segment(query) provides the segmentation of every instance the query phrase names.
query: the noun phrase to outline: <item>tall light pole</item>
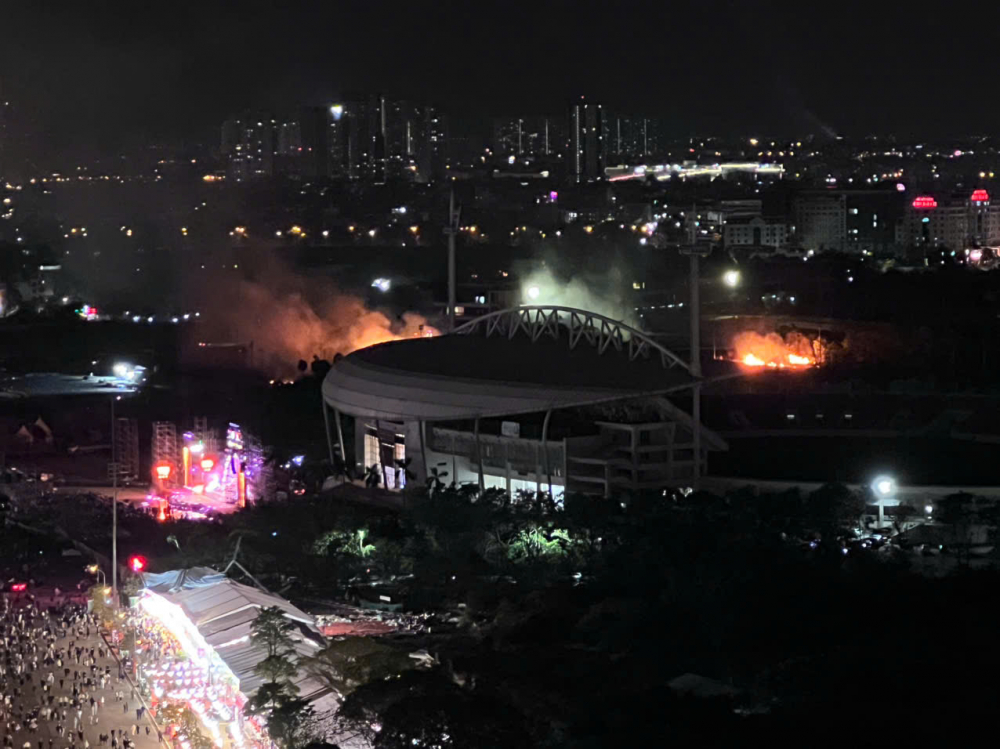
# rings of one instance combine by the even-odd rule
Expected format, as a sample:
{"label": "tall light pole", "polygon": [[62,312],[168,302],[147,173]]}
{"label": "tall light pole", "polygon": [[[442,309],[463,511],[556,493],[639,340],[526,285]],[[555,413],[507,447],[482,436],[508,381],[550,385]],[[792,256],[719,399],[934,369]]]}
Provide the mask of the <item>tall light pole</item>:
{"label": "tall light pole", "polygon": [[456,235],[459,229],[459,220],[460,210],[455,210],[454,189],[450,189],[448,223],[445,232],[448,236],[448,308],[449,332],[455,329],[456,289]]}
{"label": "tall light pole", "polygon": [[680,248],[681,255],[689,255],[689,279],[690,293],[689,304],[690,326],[690,372],[694,381],[692,389],[692,427],[693,439],[692,488],[696,491],[700,488],[701,460],[701,405],[700,401],[702,373],[700,355],[700,321],[699,256],[710,254],[710,248],[702,248],[697,245],[697,217],[696,206],[692,206],[692,210],[689,220],[689,244]]}
{"label": "tall light pole", "polygon": [[118,489],[117,484],[118,470],[115,439],[115,401],[121,396],[113,395],[111,401],[111,445],[113,489],[112,514],[112,592],[115,610],[118,606],[117,571],[117,505]]}
{"label": "tall light pole", "polygon": [[874,479],[871,485],[878,509],[878,523],[880,531],[885,526],[885,517],[884,510],[885,506],[897,506],[899,502],[897,495],[898,486],[896,481],[893,477],[885,475],[880,475]]}

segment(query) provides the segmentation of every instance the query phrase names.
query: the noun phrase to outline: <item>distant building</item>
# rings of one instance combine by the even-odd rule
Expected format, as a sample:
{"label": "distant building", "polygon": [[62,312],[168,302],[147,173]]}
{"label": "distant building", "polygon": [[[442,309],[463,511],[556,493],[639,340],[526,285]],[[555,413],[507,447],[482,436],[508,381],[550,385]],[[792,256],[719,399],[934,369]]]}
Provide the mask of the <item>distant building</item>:
{"label": "distant building", "polygon": [[894,189],[851,189],[818,190],[801,192],[794,200],[792,217],[796,244],[806,250],[832,250],[863,254],[893,250],[897,244],[896,229],[903,214],[903,196]]}
{"label": "distant building", "polygon": [[607,139],[606,147],[609,157],[616,160],[612,163],[641,161],[649,158],[661,150],[659,127],[658,121],[645,117],[612,115],[607,118],[606,135]]}
{"label": "distant building", "polygon": [[303,107],[299,112],[298,122],[299,126],[299,135],[298,152],[292,154],[298,157],[294,174],[301,178],[326,178],[330,175],[329,142],[329,123],[331,116],[328,107]]}
{"label": "distant building", "polygon": [[842,194],[804,194],[795,199],[793,210],[794,230],[798,244],[805,249],[818,251],[827,250],[844,251],[847,237],[846,220],[846,197]]}
{"label": "distant building", "polygon": [[522,155],[523,151],[523,140],[524,118],[518,117],[511,118],[498,118],[494,120],[492,145],[494,153],[499,156]]}
{"label": "distant building", "polygon": [[303,107],[285,118],[250,113],[231,118],[222,124],[220,153],[228,162],[228,176],[237,181],[278,174],[304,179],[335,177],[375,183],[397,180],[428,182],[443,177],[449,164],[447,118],[435,106],[390,99],[380,94],[357,94],[346,95],[339,103],[321,107]]}
{"label": "distant building", "polygon": [[900,227],[899,242],[908,246],[944,247],[955,251],[978,246],[994,246],[1000,244],[1000,205],[995,204],[986,190],[978,189],[964,194],[951,196],[926,194],[915,196],[908,204]]}
{"label": "distant building", "polygon": [[355,180],[380,183],[392,180],[402,180],[426,182],[442,178],[448,165],[448,130],[446,118],[436,106],[399,99],[390,99],[380,94],[349,94],[330,110],[335,118],[329,129],[332,136],[329,147],[333,173]]}
{"label": "distant building", "polygon": [[385,146],[385,160],[386,178],[390,180],[413,180],[416,169],[414,156],[415,141],[419,139],[418,130],[423,130],[418,122],[420,118],[418,108],[409,101],[383,98],[383,119],[382,124]]}
{"label": "distant building", "polygon": [[605,137],[605,125],[602,105],[584,101],[581,96],[581,101],[573,104],[570,109],[571,150],[570,157],[570,172],[575,182],[588,182],[603,179],[606,162]]}
{"label": "distant building", "polygon": [[728,221],[724,224],[723,231],[724,244],[726,248],[740,247],[744,248],[759,247],[766,247],[777,249],[784,247],[787,243],[787,225],[783,222],[772,222],[757,216],[752,218],[739,218]]}
{"label": "distant building", "polygon": [[565,145],[565,125],[557,118],[542,116],[498,118],[494,120],[493,139],[493,151],[499,156],[550,156],[563,152]]}
{"label": "distant building", "polygon": [[450,166],[450,138],[448,118],[437,106],[426,105],[421,108],[422,129],[418,140],[414,147],[418,181],[427,182],[443,179],[446,171]]}
{"label": "distant building", "polygon": [[707,210],[709,225],[723,226],[732,220],[748,220],[762,215],[762,201],[758,199],[744,199],[740,200],[720,200]]}
{"label": "distant building", "polygon": [[299,120],[290,120],[288,121],[280,121],[276,128],[276,154],[286,156],[297,155],[301,149],[302,140],[301,135],[301,128]]}
{"label": "distant building", "polygon": [[328,124],[327,144],[328,148],[328,170],[331,177],[347,177],[346,158],[346,149],[345,130],[346,124],[343,119],[344,109],[343,104],[332,104],[330,108],[330,118]]}
{"label": "distant building", "polygon": [[844,191],[846,198],[846,250],[852,252],[867,253],[894,249],[896,245],[896,228],[903,214],[904,200],[901,194],[894,189],[880,190],[850,190]]}
{"label": "distant building", "polygon": [[276,139],[277,121],[263,113],[249,113],[230,119],[223,123],[221,134],[221,155],[228,160],[227,174],[230,179],[242,181],[264,176],[271,176],[274,172],[274,157],[277,144]]}
{"label": "distant building", "polygon": [[338,106],[342,107],[341,123],[342,129],[343,172],[349,178],[355,180],[385,182],[385,97],[379,94],[350,93],[345,95]]}

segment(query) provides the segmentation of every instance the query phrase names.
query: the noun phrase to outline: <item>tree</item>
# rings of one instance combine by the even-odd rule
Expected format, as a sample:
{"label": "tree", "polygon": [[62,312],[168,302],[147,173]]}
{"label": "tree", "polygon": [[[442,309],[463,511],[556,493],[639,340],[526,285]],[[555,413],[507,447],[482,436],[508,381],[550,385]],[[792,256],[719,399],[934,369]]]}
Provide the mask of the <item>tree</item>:
{"label": "tree", "polygon": [[865,507],[864,497],[841,484],[826,484],[807,496],[805,524],[824,535],[833,538],[846,530],[857,526]]}
{"label": "tree", "polygon": [[322,555],[328,555],[332,554],[356,557],[364,559],[370,556],[376,549],[375,545],[367,542],[369,531],[365,527],[354,531],[331,530],[325,533],[313,542],[313,552]]}
{"label": "tree", "polygon": [[382,484],[383,480],[382,470],[379,464],[373,464],[365,469],[365,486],[372,489],[378,488]]}
{"label": "tree", "polygon": [[263,717],[267,723],[268,733],[272,740],[287,749],[295,749],[309,743],[312,739],[313,711],[308,701],[298,697],[296,688],[289,682],[270,681],[261,685],[248,701],[244,709],[246,715]]}
{"label": "tree", "polygon": [[972,526],[979,522],[979,510],[976,499],[972,494],[960,492],[943,497],[935,503],[935,519],[944,524],[950,526],[952,532],[953,548],[960,563],[967,563],[969,559],[969,550],[972,533]]}
{"label": "tree", "polygon": [[294,651],[291,634],[295,626],[285,617],[282,608],[275,606],[262,609],[251,625],[251,642],[264,647],[268,655],[255,666],[255,673],[273,683],[289,681],[295,673],[295,667],[290,658]]}
{"label": "tree", "polygon": [[279,655],[284,655],[293,648],[293,641],[291,635],[295,628],[293,623],[285,617],[283,610],[277,606],[262,608],[251,624],[250,638],[252,643],[263,646],[266,650],[268,657]]}
{"label": "tree", "polygon": [[300,698],[291,679],[298,671],[293,659],[294,653],[292,634],[295,625],[286,618],[281,607],[273,606],[262,609],[251,625],[250,642],[265,649],[266,655],[255,667],[255,672],[266,680],[251,697],[244,709],[247,715],[260,715],[266,720],[270,738],[286,749],[295,749],[308,743],[312,739],[311,730],[313,715],[308,701]]}
{"label": "tree", "polygon": [[430,472],[426,480],[426,484],[429,495],[441,490],[446,486],[444,479],[448,476],[448,472],[440,469],[435,466],[430,468]]}
{"label": "tree", "polygon": [[311,363],[310,368],[314,376],[321,380],[325,377],[332,367],[328,361],[319,358],[318,355],[314,355]]}
{"label": "tree", "polygon": [[[415,746],[464,749],[499,749],[533,745],[522,713],[498,694],[481,694],[474,690],[462,689],[438,671],[426,672],[411,671],[393,679],[371,682],[353,692],[345,701],[340,711],[345,719],[353,720],[361,728],[368,728],[367,735],[378,749],[408,749]],[[380,727],[376,733],[373,728],[377,723]]]}

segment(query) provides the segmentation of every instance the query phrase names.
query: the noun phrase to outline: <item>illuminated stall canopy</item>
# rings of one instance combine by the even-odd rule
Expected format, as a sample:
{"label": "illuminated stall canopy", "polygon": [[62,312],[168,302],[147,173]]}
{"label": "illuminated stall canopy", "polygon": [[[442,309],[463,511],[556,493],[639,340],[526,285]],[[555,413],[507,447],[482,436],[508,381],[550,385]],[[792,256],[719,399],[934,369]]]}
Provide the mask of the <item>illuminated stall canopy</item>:
{"label": "illuminated stall canopy", "polygon": [[[203,567],[148,575],[139,606],[174,636],[193,663],[207,670],[213,678],[229,683],[247,698],[254,694],[264,680],[254,672],[256,665],[266,657],[266,651],[250,642],[250,627],[262,608],[277,606],[296,627],[293,633],[295,660],[313,656],[325,643],[313,617],[276,595],[239,583],[212,569]],[[301,698],[311,701],[318,714],[336,708],[336,698],[326,687],[300,670],[293,679]]]}

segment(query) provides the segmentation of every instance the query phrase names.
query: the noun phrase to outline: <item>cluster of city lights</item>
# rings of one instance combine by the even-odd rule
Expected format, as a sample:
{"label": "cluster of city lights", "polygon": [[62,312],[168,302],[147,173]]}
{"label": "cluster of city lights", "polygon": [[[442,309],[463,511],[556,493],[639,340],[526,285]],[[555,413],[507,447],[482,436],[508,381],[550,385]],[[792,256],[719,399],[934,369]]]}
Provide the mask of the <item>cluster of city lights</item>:
{"label": "cluster of city lights", "polygon": [[169,322],[173,324],[179,324],[183,322],[187,322],[200,317],[200,312],[188,313],[177,315],[159,317],[155,315],[144,315],[132,314],[130,310],[124,313],[124,318],[136,324],[141,323],[152,324],[158,321],[163,322]]}

